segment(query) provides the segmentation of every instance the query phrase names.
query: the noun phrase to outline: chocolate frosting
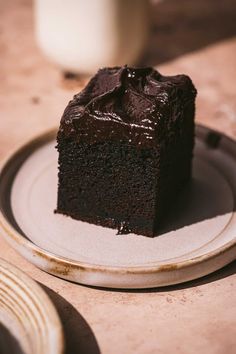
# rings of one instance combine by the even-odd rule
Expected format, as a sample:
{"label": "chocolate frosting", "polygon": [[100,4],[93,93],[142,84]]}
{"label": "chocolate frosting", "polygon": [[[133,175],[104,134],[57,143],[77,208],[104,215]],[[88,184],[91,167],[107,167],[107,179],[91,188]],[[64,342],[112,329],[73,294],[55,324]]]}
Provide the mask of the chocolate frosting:
{"label": "chocolate frosting", "polygon": [[172,123],[181,125],[184,110],[189,104],[193,104],[196,94],[196,90],[191,80],[187,75],[163,76],[157,71],[151,68],[132,68],[125,66],[124,67],[106,68],[100,69],[94,77],[89,82],[85,88],[70,101],[63,114],[60,127],[59,134],[68,137],[72,137],[79,141],[93,143],[110,140],[126,141],[131,144],[143,146],[152,146],[159,143],[164,138],[163,133]]}

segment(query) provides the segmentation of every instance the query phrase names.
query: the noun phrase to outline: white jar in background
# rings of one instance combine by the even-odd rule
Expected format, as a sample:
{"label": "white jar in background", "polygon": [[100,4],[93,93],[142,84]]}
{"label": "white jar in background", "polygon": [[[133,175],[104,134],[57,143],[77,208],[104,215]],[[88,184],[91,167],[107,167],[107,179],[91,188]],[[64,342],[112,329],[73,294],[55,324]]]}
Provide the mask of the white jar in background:
{"label": "white jar in background", "polygon": [[110,66],[116,66],[127,64],[131,65],[136,63],[142,53],[146,43],[149,27],[149,0],[35,0],[35,10],[36,32],[37,40],[40,47],[47,56],[64,70],[70,71],[76,73],[82,73],[89,74],[95,72],[99,67]]}

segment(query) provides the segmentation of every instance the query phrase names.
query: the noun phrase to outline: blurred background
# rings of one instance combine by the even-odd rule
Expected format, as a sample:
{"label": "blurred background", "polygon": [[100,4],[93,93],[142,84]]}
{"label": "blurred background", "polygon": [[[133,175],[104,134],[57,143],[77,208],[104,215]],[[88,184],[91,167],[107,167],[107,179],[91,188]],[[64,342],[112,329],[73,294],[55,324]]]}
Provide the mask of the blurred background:
{"label": "blurred background", "polygon": [[4,156],[11,148],[35,134],[57,125],[68,100],[83,88],[89,78],[100,66],[129,64],[154,66],[165,75],[184,73],[189,74],[198,90],[196,121],[225,132],[236,137],[236,0],[151,0],[34,0],[0,0],[0,81],[0,134],[1,140],[0,157]]}

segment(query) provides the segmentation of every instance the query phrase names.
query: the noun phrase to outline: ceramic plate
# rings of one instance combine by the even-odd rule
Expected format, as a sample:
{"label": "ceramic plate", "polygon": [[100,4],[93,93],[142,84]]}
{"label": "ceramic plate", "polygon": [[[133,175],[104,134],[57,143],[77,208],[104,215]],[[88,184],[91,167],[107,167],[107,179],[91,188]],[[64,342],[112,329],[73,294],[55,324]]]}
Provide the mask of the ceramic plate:
{"label": "ceramic plate", "polygon": [[0,258],[0,352],[4,354],[14,353],[31,354],[63,354],[63,338],[61,324],[58,316],[51,302],[40,286],[18,269]]}
{"label": "ceramic plate", "polygon": [[33,140],[11,155],[2,168],[0,184],[0,196],[2,233],[12,246],[31,262],[47,272],[75,282],[96,286],[126,288],[144,288],[168,285],[186,281],[205,275],[218,269],[235,259],[236,253],[236,222],[235,207],[236,185],[236,143],[228,138],[198,125],[196,132],[196,141],[192,183],[171,208],[158,237],[152,238],[131,234],[117,236],[114,230],[74,220],[62,215],[54,214],[57,195],[57,153],[55,147],[55,131],[47,133]]}

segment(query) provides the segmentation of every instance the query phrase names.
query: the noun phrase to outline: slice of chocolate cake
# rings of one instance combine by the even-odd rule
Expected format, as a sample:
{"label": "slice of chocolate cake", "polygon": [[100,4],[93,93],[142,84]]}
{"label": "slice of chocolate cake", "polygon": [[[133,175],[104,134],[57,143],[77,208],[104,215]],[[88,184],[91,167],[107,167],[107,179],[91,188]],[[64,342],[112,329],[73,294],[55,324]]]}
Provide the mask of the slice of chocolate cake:
{"label": "slice of chocolate cake", "polygon": [[83,91],[75,96],[69,103],[62,117],[57,139],[59,155],[59,177],[57,211],[82,221],[118,229],[118,233],[122,234],[131,232],[152,237],[158,233],[158,226],[176,196],[189,180],[191,176],[191,165],[194,142],[194,116],[196,91],[189,77],[184,75],[170,76],[163,76],[152,68],[141,68],[117,67],[101,69],[90,81]]}

